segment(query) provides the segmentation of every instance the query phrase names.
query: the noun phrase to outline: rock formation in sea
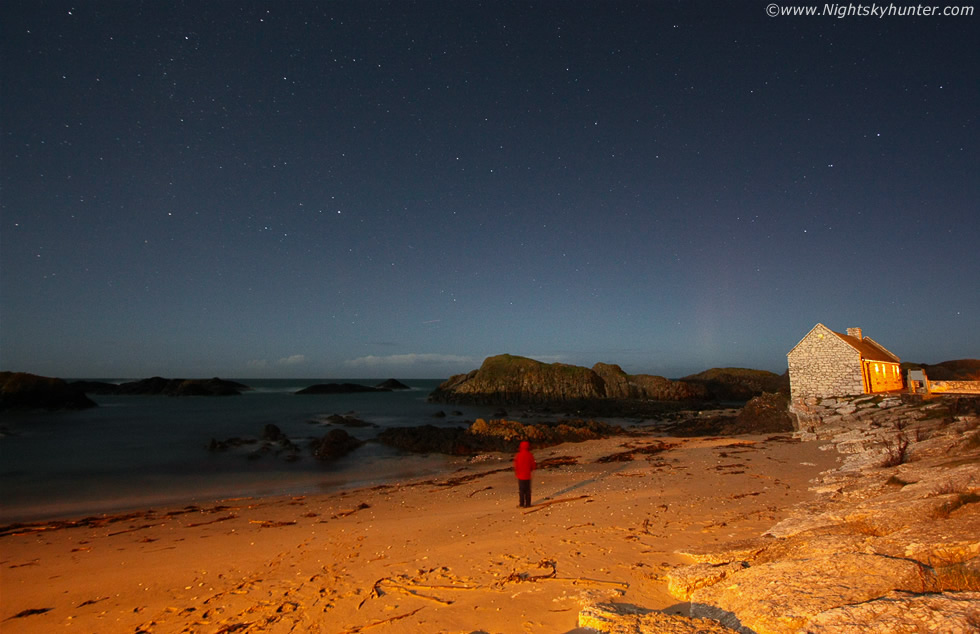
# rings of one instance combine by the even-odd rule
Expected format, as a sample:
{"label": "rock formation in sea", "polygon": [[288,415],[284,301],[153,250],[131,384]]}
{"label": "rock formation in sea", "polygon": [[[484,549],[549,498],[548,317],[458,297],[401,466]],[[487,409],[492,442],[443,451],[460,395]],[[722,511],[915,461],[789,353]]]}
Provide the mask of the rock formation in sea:
{"label": "rock formation in sea", "polygon": [[710,393],[703,385],[682,381],[672,381],[660,376],[627,374],[617,365],[599,363],[592,368],[556,363],[548,364],[524,357],[505,354],[486,358],[480,368],[469,373],[453,376],[433,391],[429,398],[432,402],[462,403],[492,405],[552,405],[587,404],[611,400],[685,401],[710,399]]}
{"label": "rock formation in sea", "polygon": [[390,378],[375,386],[376,389],[389,390],[410,390],[411,387],[395,379]]}
{"label": "rock formation in sea", "polygon": [[177,396],[226,396],[239,395],[244,391],[251,390],[249,386],[236,382],[218,378],[204,379],[170,379],[157,376],[141,380],[116,384],[94,381],[78,381],[71,384],[81,388],[85,393],[107,395],[154,395]]}
{"label": "rock formation in sea", "polygon": [[6,372],[0,372],[0,411],[11,410],[60,410],[64,409],[75,410],[97,407],[97,404],[86,396],[83,390],[59,378],[45,377],[23,372]]}

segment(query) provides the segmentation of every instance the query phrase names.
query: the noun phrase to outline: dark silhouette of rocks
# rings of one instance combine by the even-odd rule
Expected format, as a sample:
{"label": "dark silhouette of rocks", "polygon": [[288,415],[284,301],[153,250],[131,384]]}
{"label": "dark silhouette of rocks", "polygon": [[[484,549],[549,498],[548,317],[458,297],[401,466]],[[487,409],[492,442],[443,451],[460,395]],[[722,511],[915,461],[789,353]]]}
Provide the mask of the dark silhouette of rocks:
{"label": "dark silhouette of rocks", "polygon": [[557,422],[544,422],[529,424],[499,419],[490,420],[478,419],[467,428],[459,427],[442,427],[430,425],[384,429],[377,437],[377,442],[406,451],[418,453],[440,453],[452,455],[470,455],[491,451],[512,452],[516,450],[520,442],[526,440],[538,448],[556,445],[565,442],[576,442],[607,437],[626,433],[621,427],[591,420],[565,420]]}
{"label": "dark silhouette of rocks", "polygon": [[237,382],[217,378],[205,379],[169,379],[157,376],[150,378],[117,384],[95,381],[78,381],[71,383],[86,393],[104,395],[154,395],[177,396],[233,396],[252,389],[248,386]]}
{"label": "dark silhouette of rocks", "polygon": [[298,391],[294,394],[301,395],[318,395],[341,394],[347,394],[367,392],[389,392],[392,390],[385,388],[381,388],[351,383],[327,383],[323,384],[316,384]]}
{"label": "dark silhouette of rocks", "polygon": [[432,402],[461,403],[488,405],[530,405],[601,409],[611,403],[627,400],[676,401],[708,400],[711,395],[702,384],[679,381],[672,381],[663,377],[648,375],[628,375],[618,365],[597,363],[592,369],[559,363],[548,364],[524,357],[505,354],[486,358],[478,370],[451,377],[429,395]]}
{"label": "dark silhouette of rocks", "polygon": [[312,424],[331,425],[338,425],[351,428],[366,427],[377,427],[377,425],[363,420],[352,413],[346,414],[332,414],[323,419],[311,421]]}
{"label": "dark silhouette of rocks", "polygon": [[21,372],[0,372],[0,411],[13,410],[77,410],[97,407],[97,404],[86,396],[83,390],[58,378],[45,377]]}
{"label": "dark silhouette of rocks", "polygon": [[788,371],[781,375],[766,371],[741,368],[713,368],[697,374],[684,377],[682,381],[701,384],[708,390],[714,400],[723,401],[746,401],[764,393],[789,392],[789,380]]}
{"label": "dark silhouette of rocks", "polygon": [[404,384],[392,378],[385,381],[375,386],[376,389],[389,390],[393,391],[402,390],[409,390],[413,388]]}
{"label": "dark silhouette of rocks", "polygon": [[72,381],[70,384],[82,390],[85,394],[108,395],[112,395],[118,393],[119,385],[112,383],[97,381]]}
{"label": "dark silhouette of rocks", "polygon": [[911,369],[923,369],[930,380],[943,381],[971,381],[980,380],[980,359],[963,359],[946,361],[935,364],[905,363],[900,364],[904,373]]}
{"label": "dark silhouette of rocks", "polygon": [[333,429],[320,439],[314,439],[310,444],[311,451],[316,458],[320,460],[329,460],[338,458],[343,456],[364,444],[364,442],[352,436],[342,429]]}
{"label": "dark silhouette of rocks", "polygon": [[785,392],[765,393],[749,400],[741,410],[731,425],[727,427],[724,433],[729,434],[753,434],[786,433],[795,431],[794,422],[788,411],[789,395]]}

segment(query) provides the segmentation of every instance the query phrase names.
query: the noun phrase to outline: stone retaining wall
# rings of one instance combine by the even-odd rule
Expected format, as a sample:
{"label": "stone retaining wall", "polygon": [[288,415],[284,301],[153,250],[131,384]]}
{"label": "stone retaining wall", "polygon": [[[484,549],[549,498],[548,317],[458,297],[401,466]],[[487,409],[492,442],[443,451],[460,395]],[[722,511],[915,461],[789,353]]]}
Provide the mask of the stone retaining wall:
{"label": "stone retaining wall", "polygon": [[929,380],[929,393],[958,394],[980,394],[980,381],[933,381]]}

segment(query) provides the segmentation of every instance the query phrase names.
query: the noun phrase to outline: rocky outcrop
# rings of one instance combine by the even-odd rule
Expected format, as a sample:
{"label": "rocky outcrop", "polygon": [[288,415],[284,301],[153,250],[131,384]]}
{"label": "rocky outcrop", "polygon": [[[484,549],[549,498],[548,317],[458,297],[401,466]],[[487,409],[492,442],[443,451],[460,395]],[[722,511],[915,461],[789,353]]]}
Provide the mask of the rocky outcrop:
{"label": "rocky outcrop", "polygon": [[377,389],[388,390],[392,391],[401,390],[410,390],[411,387],[403,383],[392,378],[393,379],[388,379],[379,384],[374,387]]}
{"label": "rocky outcrop", "polygon": [[96,403],[89,399],[81,389],[60,379],[19,372],[0,372],[0,411],[15,410],[32,410],[36,409],[47,410],[76,410],[97,407]]}
{"label": "rocky outcrop", "polygon": [[930,380],[943,381],[980,381],[980,359],[963,359],[946,361],[937,364],[901,363],[902,371],[906,372],[910,369],[923,369]]}
{"label": "rocky outcrop", "polygon": [[789,392],[790,385],[788,372],[781,375],[766,371],[741,368],[713,368],[697,374],[684,377],[682,381],[702,384],[716,401],[746,401],[764,393]]}
{"label": "rocky outcrop", "polygon": [[585,405],[608,400],[642,399],[660,401],[680,401],[706,399],[710,396],[704,386],[647,375],[628,375],[617,365],[597,364],[592,369],[559,363],[546,364],[532,359],[511,355],[498,355],[486,359],[478,370],[452,377],[431,393],[429,400],[437,402],[495,405]]}
{"label": "rocky outcrop", "polygon": [[678,599],[691,602],[691,617],[710,618],[736,630],[758,633],[884,631],[974,632],[980,624],[980,419],[973,405],[954,399],[926,401],[879,396],[826,400],[806,406],[799,436],[828,441],[826,448],[845,455],[840,468],[822,474],[811,488],[818,498],[796,508],[791,515],[756,539],[707,547],[683,553],[699,563],[676,568],[667,574],[669,591]]}
{"label": "rocky outcrop", "polygon": [[384,429],[376,439],[383,444],[407,451],[422,453],[441,453],[453,455],[470,455],[490,451],[514,452],[520,442],[526,440],[531,442],[535,448],[557,445],[566,442],[577,442],[623,434],[624,430],[620,427],[591,420],[564,420],[560,422],[547,422],[528,424],[503,419],[491,420],[478,419],[467,428],[459,427],[439,427],[431,425]]}
{"label": "rocky outcrop", "polygon": [[170,379],[159,377],[154,377],[131,382],[127,382],[117,385],[103,382],[83,381],[73,383],[85,392],[106,395],[154,395],[177,396],[228,396],[239,395],[244,391],[251,390],[249,386],[236,382],[218,378],[204,379]]}

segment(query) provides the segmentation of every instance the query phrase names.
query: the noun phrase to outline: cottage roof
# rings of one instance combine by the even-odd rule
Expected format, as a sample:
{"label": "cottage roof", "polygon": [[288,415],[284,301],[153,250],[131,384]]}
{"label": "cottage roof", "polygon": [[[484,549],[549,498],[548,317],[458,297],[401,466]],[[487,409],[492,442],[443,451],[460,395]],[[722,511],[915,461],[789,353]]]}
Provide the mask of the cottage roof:
{"label": "cottage roof", "polygon": [[873,361],[878,361],[896,363],[900,362],[899,358],[887,350],[869,337],[865,337],[861,339],[842,333],[835,332],[833,333],[839,337],[858,351],[862,359]]}

